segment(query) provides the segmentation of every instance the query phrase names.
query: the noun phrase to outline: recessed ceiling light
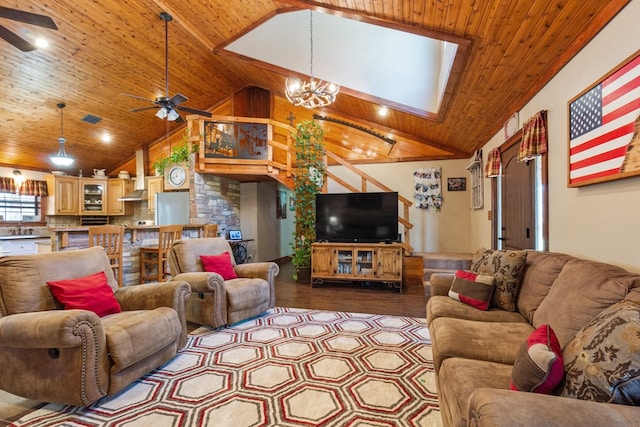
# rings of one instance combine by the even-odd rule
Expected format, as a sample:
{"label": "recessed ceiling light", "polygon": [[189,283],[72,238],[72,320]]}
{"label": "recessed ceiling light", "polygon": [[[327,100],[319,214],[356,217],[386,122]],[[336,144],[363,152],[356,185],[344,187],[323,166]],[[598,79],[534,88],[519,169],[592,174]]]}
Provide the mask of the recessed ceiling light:
{"label": "recessed ceiling light", "polygon": [[110,134],[106,132],[104,132],[101,137],[101,140],[106,143],[111,142],[112,140],[112,138]]}
{"label": "recessed ceiling light", "polygon": [[36,47],[41,48],[47,48],[49,45],[49,41],[44,38],[43,38],[40,37],[35,39],[35,43]]}
{"label": "recessed ceiling light", "polygon": [[378,110],[378,115],[381,117],[387,117],[389,113],[389,109],[385,106],[380,106]]}

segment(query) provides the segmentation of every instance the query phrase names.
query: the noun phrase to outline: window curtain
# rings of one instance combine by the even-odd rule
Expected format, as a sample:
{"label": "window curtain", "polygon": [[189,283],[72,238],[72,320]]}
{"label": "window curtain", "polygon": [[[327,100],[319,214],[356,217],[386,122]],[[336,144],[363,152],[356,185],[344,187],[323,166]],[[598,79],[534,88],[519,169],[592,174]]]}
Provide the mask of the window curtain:
{"label": "window curtain", "polygon": [[540,111],[523,124],[522,139],[518,154],[518,161],[525,162],[533,159],[537,156],[547,152],[547,119],[546,111]]}
{"label": "window curtain", "polygon": [[16,188],[14,179],[10,177],[0,177],[0,193],[16,193]]}
{"label": "window curtain", "polygon": [[45,197],[48,196],[48,189],[46,181],[30,180],[25,180],[21,186],[18,192],[21,195],[25,195]]}
{"label": "window curtain", "polygon": [[500,176],[501,172],[501,151],[497,148],[495,148],[489,152],[487,162],[485,166],[485,177],[491,178]]}

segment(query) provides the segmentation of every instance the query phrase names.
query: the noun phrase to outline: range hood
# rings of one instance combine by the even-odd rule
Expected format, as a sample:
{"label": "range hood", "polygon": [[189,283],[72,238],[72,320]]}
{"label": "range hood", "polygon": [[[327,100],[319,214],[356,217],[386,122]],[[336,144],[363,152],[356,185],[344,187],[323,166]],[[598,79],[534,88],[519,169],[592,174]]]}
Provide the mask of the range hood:
{"label": "range hood", "polygon": [[148,200],[147,191],[145,188],[145,183],[144,152],[142,149],[137,149],[135,152],[136,165],[136,169],[135,190],[127,194],[123,197],[118,199],[120,201],[137,201]]}

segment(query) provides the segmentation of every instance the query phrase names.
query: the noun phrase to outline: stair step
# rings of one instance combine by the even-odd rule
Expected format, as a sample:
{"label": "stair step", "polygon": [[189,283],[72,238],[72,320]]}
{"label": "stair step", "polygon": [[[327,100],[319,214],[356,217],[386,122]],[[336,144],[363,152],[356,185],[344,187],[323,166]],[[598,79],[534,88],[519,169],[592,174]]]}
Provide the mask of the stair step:
{"label": "stair step", "polygon": [[473,255],[466,253],[414,253],[413,256],[419,256],[423,258],[423,265],[425,269],[441,269],[448,270],[469,269]]}

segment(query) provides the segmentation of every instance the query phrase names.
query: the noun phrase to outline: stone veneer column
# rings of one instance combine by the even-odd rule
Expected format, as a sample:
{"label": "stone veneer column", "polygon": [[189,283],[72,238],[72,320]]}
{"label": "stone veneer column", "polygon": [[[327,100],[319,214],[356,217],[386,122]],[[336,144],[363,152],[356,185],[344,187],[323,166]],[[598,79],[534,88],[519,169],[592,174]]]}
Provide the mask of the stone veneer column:
{"label": "stone veneer column", "polygon": [[196,206],[192,205],[190,211],[195,213],[196,224],[218,223],[219,227],[219,235],[226,236],[227,229],[240,229],[240,182],[208,174],[193,173],[194,191],[195,197],[191,200]]}

